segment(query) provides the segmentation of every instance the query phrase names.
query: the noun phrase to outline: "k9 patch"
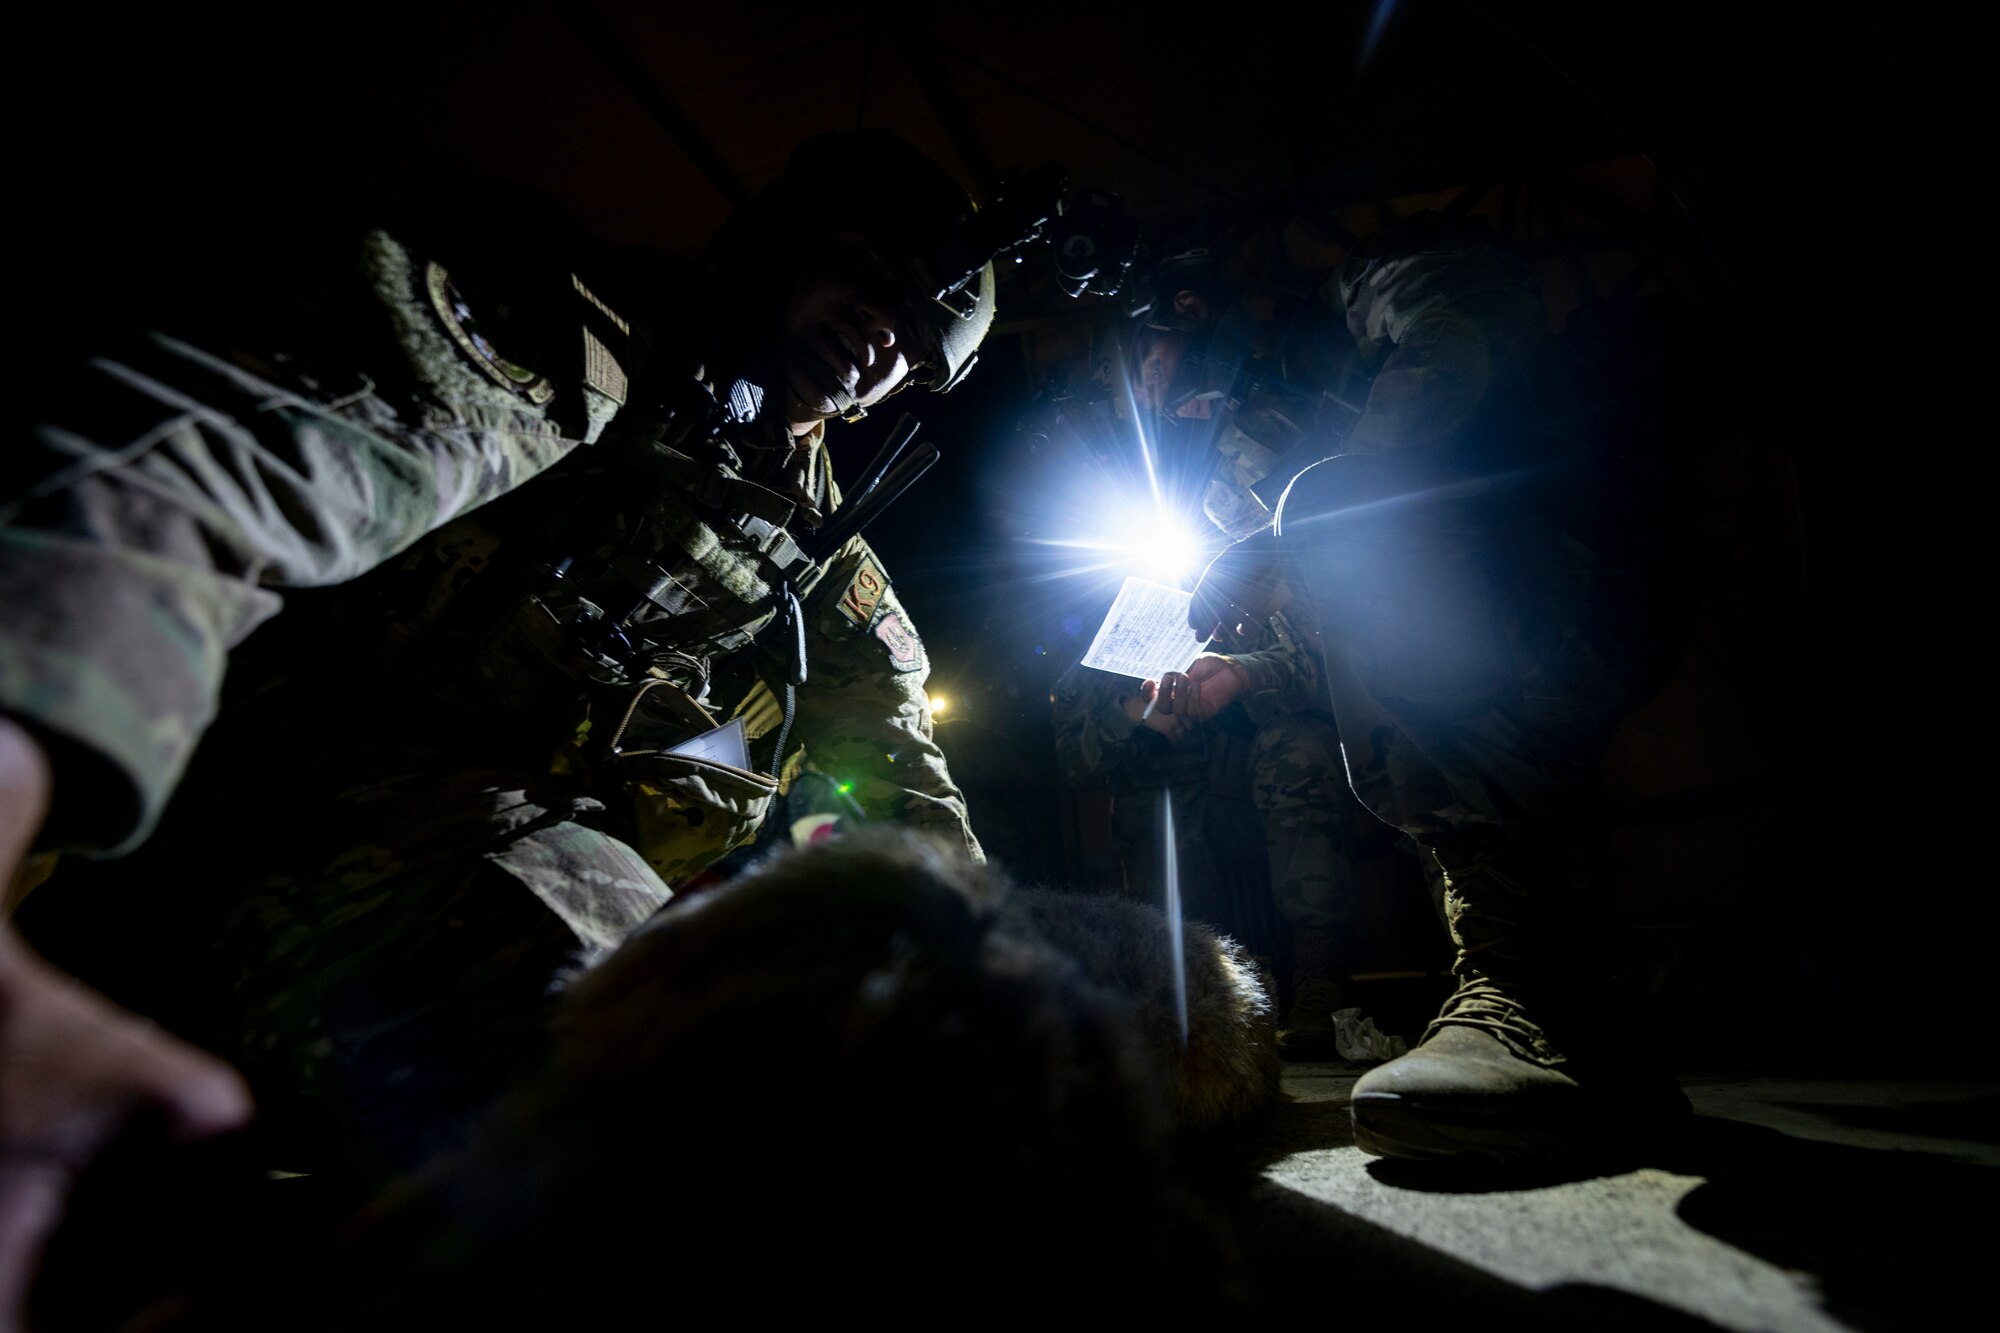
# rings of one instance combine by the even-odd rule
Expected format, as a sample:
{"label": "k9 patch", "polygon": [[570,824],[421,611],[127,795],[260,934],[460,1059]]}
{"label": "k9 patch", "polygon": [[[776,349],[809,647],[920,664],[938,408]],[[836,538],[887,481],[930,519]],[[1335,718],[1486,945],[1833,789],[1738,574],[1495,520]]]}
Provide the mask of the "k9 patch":
{"label": "k9 patch", "polygon": [[872,623],[888,586],[887,578],[872,559],[864,556],[840,601],[840,611],[858,628],[867,629]]}
{"label": "k9 patch", "polygon": [[899,672],[917,671],[923,664],[921,643],[912,630],[903,622],[899,613],[893,612],[884,616],[875,627],[874,634],[887,647],[891,664]]}

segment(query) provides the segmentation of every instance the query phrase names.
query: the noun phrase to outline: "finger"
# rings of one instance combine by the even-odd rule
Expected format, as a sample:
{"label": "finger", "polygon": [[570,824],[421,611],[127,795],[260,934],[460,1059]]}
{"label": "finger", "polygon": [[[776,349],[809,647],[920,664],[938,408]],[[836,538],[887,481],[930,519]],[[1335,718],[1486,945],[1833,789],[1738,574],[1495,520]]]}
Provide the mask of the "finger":
{"label": "finger", "polygon": [[153,1053],[160,1063],[153,1077],[154,1099],[166,1114],[166,1134],[173,1143],[189,1143],[241,1129],[251,1120],[254,1108],[249,1089],[239,1073],[221,1060],[169,1038],[166,1045]]}
{"label": "finger", "polygon": [[92,1058],[117,1071],[108,1077],[100,1073],[96,1090],[111,1121],[106,1134],[118,1132],[117,1122],[143,1110],[157,1111],[167,1140],[186,1144],[243,1127],[253,1115],[252,1099],[242,1076],[224,1061],[112,1006],[91,992],[75,993],[84,1026],[77,1035],[93,1043]]}
{"label": "finger", "polygon": [[50,763],[41,747],[22,727],[0,716],[0,891],[4,891],[18,866],[30,849],[47,811],[51,781]]}
{"label": "finger", "polygon": [[137,1118],[148,1119],[172,1141],[185,1142],[228,1131],[245,1123],[251,1115],[251,1099],[239,1076],[226,1064],[116,1007],[15,946],[10,961],[13,1026],[0,1031],[0,1069],[13,1096],[0,1098],[0,1143],[12,1157],[42,1157],[81,1169]]}
{"label": "finger", "polygon": [[0,1159],[0,1329],[19,1329],[27,1298],[47,1237],[58,1221],[71,1183],[71,1172],[61,1164],[45,1160]]}

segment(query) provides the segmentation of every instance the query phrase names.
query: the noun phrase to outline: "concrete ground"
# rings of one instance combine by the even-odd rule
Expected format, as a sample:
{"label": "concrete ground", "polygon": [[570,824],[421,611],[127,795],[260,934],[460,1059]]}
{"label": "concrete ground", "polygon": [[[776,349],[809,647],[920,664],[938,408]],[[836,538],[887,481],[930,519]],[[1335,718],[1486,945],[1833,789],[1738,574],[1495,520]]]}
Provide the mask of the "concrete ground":
{"label": "concrete ground", "polygon": [[1537,1178],[1454,1177],[1365,1155],[1353,1145],[1346,1102],[1360,1068],[1339,1064],[1292,1064],[1284,1081],[1290,1099],[1263,1129],[1250,1153],[1257,1183],[1236,1202],[1230,1223],[1244,1250],[1259,1307],[1289,1318],[1322,1319],[1325,1326],[1464,1329],[1523,1328],[1798,1330],[1802,1333],[1944,1327],[1982,1321],[1994,1229],[1989,1212],[2000,1170],[2000,1085],[1844,1077],[1705,1076],[1683,1080],[1698,1115],[1685,1139],[1626,1161]]}
{"label": "concrete ground", "polygon": [[[1683,1078],[1697,1114],[1684,1138],[1624,1160],[1536,1176],[1457,1175],[1367,1156],[1354,1146],[1346,1102],[1359,1066],[1302,1063],[1286,1066],[1286,1100],[1251,1128],[1231,1133],[1198,1159],[1195,1183],[1241,1274],[1242,1317],[1231,1328],[1318,1333],[1493,1333],[1497,1330],[1769,1330],[1831,1333],[1980,1326],[1989,1299],[1993,1200],[2000,1181],[2000,1084],[1847,1075],[1818,1078],[1717,1074]],[[193,1152],[175,1159],[166,1175],[79,1201],[78,1215],[95,1219],[51,1254],[58,1279],[38,1303],[40,1333],[154,1327],[130,1316],[194,1273],[250,1271],[327,1243],[347,1214],[319,1212],[309,1178],[272,1182]]]}

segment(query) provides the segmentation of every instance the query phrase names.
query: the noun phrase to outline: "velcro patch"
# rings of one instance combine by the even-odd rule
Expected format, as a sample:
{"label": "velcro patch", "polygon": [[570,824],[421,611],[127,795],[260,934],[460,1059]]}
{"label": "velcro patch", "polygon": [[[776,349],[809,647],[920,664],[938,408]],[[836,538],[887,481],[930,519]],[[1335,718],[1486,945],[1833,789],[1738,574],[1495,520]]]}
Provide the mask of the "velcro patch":
{"label": "velcro patch", "polygon": [[[586,327],[583,331],[586,383],[620,405],[624,405],[627,399],[628,379],[625,371],[607,346]],[[608,319],[619,332],[629,337],[631,332],[629,324],[584,285],[581,279],[572,274],[572,282],[577,293]]]}
{"label": "velcro patch", "polygon": [[914,632],[902,621],[900,614],[893,612],[884,616],[874,629],[874,634],[888,649],[891,665],[901,673],[918,670],[923,662],[921,644]]}
{"label": "velcro patch", "polygon": [[621,406],[626,402],[628,390],[628,378],[623,368],[610,351],[590,330],[584,329],[582,334],[585,356],[585,380],[587,384]]}
{"label": "velcro patch", "polygon": [[864,557],[840,600],[839,606],[842,613],[859,628],[866,628],[870,626],[888,586],[886,578],[871,558]]}

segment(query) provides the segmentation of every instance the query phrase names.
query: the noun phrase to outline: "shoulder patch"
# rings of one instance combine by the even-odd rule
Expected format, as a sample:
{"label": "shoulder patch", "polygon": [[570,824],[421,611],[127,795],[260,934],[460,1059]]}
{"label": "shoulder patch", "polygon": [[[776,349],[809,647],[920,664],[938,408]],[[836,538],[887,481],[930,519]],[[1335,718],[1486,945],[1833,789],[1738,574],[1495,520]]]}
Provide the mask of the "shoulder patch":
{"label": "shoulder patch", "polygon": [[839,609],[856,627],[865,629],[871,625],[888,586],[886,578],[872,558],[864,556],[840,600]]}
{"label": "shoulder patch", "polygon": [[433,261],[425,263],[424,288],[441,323],[457,348],[471,364],[499,386],[515,391],[537,406],[544,405],[555,397],[556,389],[546,378],[505,358],[478,330],[474,315],[442,266]]}
{"label": "shoulder patch", "polygon": [[874,635],[887,646],[892,667],[901,672],[915,671],[921,667],[923,660],[920,642],[914,632],[903,622],[899,613],[893,612],[884,616],[874,629]]}

